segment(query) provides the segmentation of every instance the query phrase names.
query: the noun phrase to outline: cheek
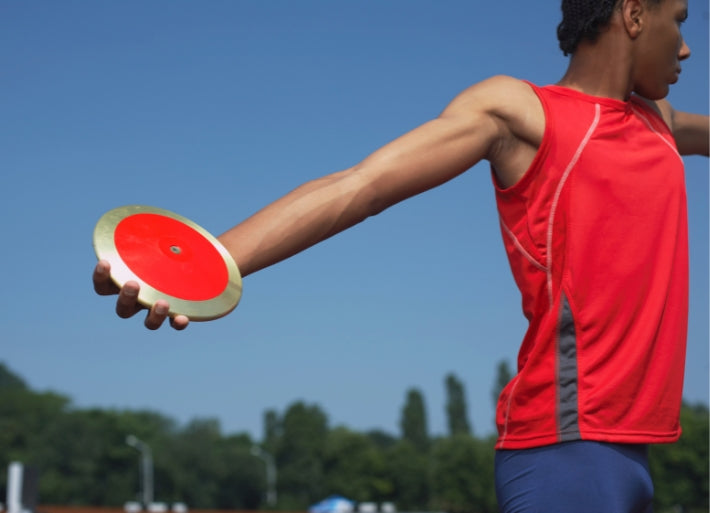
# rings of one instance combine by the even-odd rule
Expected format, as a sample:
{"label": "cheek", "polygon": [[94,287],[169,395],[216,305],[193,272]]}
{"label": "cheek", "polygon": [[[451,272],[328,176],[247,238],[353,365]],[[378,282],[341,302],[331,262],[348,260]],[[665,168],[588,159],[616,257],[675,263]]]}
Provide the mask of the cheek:
{"label": "cheek", "polygon": [[655,55],[656,60],[661,63],[672,64],[676,62],[683,41],[676,29],[675,30],[657,34],[659,35],[657,39],[656,38]]}

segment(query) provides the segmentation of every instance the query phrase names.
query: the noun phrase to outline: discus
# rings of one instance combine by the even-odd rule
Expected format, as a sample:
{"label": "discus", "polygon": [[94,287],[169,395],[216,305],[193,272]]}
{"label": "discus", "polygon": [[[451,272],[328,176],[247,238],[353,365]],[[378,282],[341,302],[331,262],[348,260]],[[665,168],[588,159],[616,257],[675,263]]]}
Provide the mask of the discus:
{"label": "discus", "polygon": [[149,309],[157,300],[164,299],[169,303],[169,316],[184,315],[195,321],[205,321],[222,317],[235,309],[242,295],[242,279],[236,263],[223,245],[207,231],[189,219],[164,209],[139,205],[129,205],[116,208],[107,212],[98,220],[93,233],[93,245],[98,258],[107,260],[111,266],[110,274],[112,281],[120,288],[129,280],[137,281],[140,286],[137,302]]}

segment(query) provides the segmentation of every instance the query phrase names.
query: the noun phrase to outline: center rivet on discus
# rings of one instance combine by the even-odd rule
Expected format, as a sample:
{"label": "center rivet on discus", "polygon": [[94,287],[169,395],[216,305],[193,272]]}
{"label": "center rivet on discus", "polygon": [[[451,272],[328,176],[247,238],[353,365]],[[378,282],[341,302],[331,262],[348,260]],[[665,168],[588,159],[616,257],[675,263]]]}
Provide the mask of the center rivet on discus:
{"label": "center rivet on discus", "polygon": [[176,255],[181,253],[182,251],[180,247],[178,246],[173,246],[175,245],[171,246],[170,247],[170,251]]}

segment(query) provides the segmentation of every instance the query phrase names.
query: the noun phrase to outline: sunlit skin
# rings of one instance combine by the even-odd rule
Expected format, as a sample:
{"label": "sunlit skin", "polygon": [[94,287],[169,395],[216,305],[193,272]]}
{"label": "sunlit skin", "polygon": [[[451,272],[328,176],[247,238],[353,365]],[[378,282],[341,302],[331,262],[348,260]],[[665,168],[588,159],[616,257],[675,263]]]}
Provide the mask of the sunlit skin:
{"label": "sunlit skin", "polygon": [[[463,90],[438,116],[379,149],[353,167],[306,183],[263,209],[219,237],[245,276],[283,260],[401,201],[444,183],[484,160],[490,161],[500,185],[507,187],[514,185],[528,169],[542,140],[545,126],[544,112],[536,95],[527,84],[507,76],[496,76]],[[620,0],[608,26],[594,43],[582,42],[571,58],[567,71],[558,84],[590,95],[625,100],[636,94],[646,99],[661,115],[673,132],[680,154],[708,155],[709,122],[708,116],[675,111],[665,99],[671,85],[678,80],[682,63],[691,54],[681,34],[681,25],[688,15],[688,0],[664,0],[658,5],[647,4],[645,0]],[[117,294],[116,313],[127,319],[143,309],[136,301],[139,289],[138,282],[127,282],[120,291],[111,281],[109,262],[99,261],[94,271],[93,279],[96,292],[102,295]],[[159,300],[148,312],[144,323],[148,329],[158,329],[168,317],[169,303]],[[178,331],[188,326],[189,318],[179,315],[169,321]]]}
{"label": "sunlit skin", "polygon": [[681,34],[680,27],[687,17],[687,0],[665,0],[658,5],[647,5],[643,1],[623,2],[616,9],[609,26],[596,43],[582,42],[572,57],[567,71],[559,84],[586,92],[592,95],[627,100],[633,92],[649,100],[661,100],[667,96],[670,84],[675,83],[681,70],[681,62],[690,57],[690,51]]}

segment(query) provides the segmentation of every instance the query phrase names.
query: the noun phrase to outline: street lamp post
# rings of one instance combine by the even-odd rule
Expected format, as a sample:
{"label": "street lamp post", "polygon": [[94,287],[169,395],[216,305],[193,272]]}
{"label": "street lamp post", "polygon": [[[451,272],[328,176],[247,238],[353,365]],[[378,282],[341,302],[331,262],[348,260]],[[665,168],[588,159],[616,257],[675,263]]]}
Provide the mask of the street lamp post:
{"label": "street lamp post", "polygon": [[256,445],[251,448],[251,454],[261,459],[265,463],[266,469],[267,490],[266,499],[268,505],[274,507],[277,501],[277,494],[276,487],[277,473],[273,457],[268,453]]}
{"label": "street lamp post", "polygon": [[138,450],[141,454],[141,469],[142,483],[141,487],[142,495],[142,501],[145,509],[147,510],[153,502],[153,468],[152,455],[150,447],[133,435],[128,435],[126,439],[126,444]]}

